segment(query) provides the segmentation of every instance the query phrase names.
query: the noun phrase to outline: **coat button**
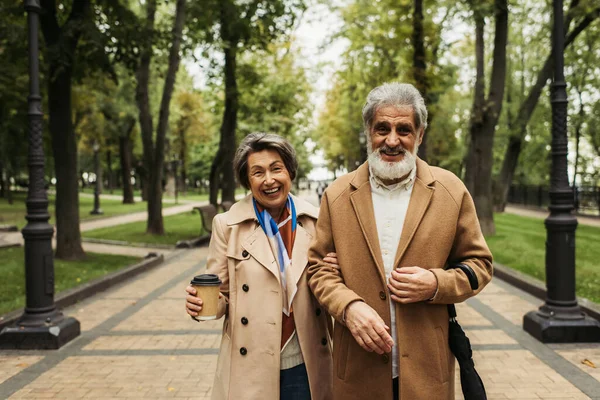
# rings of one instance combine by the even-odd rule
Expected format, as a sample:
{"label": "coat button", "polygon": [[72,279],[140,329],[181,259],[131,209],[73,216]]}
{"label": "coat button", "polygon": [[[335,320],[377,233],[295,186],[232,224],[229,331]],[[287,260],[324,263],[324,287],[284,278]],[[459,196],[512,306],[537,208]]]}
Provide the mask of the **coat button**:
{"label": "coat button", "polygon": [[383,362],[384,364],[388,364],[389,362],[389,356],[388,354],[384,354],[382,357]]}
{"label": "coat button", "polygon": [[241,323],[244,325],[247,325],[248,323],[248,319],[246,317],[242,317],[241,319]]}
{"label": "coat button", "polygon": [[316,315],[319,316],[321,315],[321,310],[322,309],[318,308],[316,310]]}
{"label": "coat button", "polygon": [[248,251],[244,250],[242,253],[242,257],[248,257],[249,254]]}
{"label": "coat button", "polygon": [[240,350],[240,354],[244,356],[247,354],[247,349],[245,347],[241,347]]}
{"label": "coat button", "polygon": [[247,284],[243,284],[242,287],[243,291],[248,292],[249,290],[249,286]]}
{"label": "coat button", "polygon": [[322,338],[321,343],[323,346],[327,345],[327,340],[326,338]]}
{"label": "coat button", "polygon": [[386,295],[384,291],[380,291],[379,295],[380,299],[385,300],[386,300]]}

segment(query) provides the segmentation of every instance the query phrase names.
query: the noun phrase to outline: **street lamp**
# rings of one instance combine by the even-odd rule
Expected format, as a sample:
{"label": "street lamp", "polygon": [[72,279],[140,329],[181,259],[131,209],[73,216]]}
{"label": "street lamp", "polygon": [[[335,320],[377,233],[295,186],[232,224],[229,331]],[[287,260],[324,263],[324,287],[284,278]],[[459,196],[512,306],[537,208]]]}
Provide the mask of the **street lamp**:
{"label": "street lamp", "polygon": [[0,348],[25,349],[57,349],[81,334],[79,321],[71,317],[65,317],[56,308],[54,301],[54,268],[51,242],[54,230],[49,223],[48,203],[44,179],[44,169],[45,159],[43,150],[41,98],[39,88],[38,24],[40,9],[39,0],[25,0],[25,9],[28,14],[29,60],[30,93],[28,99],[28,139],[29,143],[28,156],[29,184],[26,204],[27,210],[26,218],[28,222],[22,231],[25,244],[25,270],[26,304],[23,315],[12,325],[4,328],[0,333]]}
{"label": "street lamp", "polygon": [[94,189],[94,209],[89,214],[95,215],[99,215],[104,214],[100,207],[100,197],[102,180],[98,153],[100,148],[98,141],[94,140],[93,144],[94,160],[94,166],[96,178]]}
{"label": "street lamp", "polygon": [[554,0],[553,56],[554,60],[554,75],[551,87],[552,119],[552,156],[549,216],[545,221],[547,231],[546,250],[546,277],[547,293],[545,303],[536,311],[531,311],[524,316],[523,329],[544,343],[592,342],[600,342],[600,322],[587,316],[579,307],[575,293],[575,232],[577,225],[577,220],[573,213],[573,194],[568,182],[567,167],[568,142],[567,135],[567,95],[563,69],[564,59],[564,41],[563,0]]}

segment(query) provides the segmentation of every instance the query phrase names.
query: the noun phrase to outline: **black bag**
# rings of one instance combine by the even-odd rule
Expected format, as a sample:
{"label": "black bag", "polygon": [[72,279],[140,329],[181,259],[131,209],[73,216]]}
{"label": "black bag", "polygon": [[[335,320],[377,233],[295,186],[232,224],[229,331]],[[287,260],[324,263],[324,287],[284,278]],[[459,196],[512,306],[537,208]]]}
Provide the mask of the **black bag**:
{"label": "black bag", "polygon": [[[474,363],[472,357],[472,351],[470,341],[456,319],[457,314],[454,304],[448,304],[449,322],[449,346],[452,352],[459,363],[461,384],[462,390],[465,400],[487,400],[487,398],[484,385],[479,375],[475,369]],[[468,278],[472,289],[475,290],[479,287],[477,277],[474,272],[468,265],[462,264],[448,266],[448,268],[457,268],[464,272]]]}

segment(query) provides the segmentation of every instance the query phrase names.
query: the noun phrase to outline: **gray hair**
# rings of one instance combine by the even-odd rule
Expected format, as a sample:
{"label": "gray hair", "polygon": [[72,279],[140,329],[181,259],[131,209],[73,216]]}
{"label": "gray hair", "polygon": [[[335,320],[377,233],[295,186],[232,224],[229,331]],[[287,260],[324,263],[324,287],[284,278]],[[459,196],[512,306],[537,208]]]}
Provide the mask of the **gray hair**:
{"label": "gray hair", "polygon": [[296,152],[290,143],[284,138],[278,135],[269,133],[255,132],[257,133],[251,133],[244,138],[236,151],[233,163],[234,171],[238,181],[245,189],[250,189],[248,174],[248,158],[250,154],[266,150],[274,150],[280,155],[289,174],[292,181],[295,179],[298,167]]}
{"label": "gray hair", "polygon": [[412,107],[414,114],[414,122],[418,131],[427,129],[427,119],[428,115],[424,100],[421,94],[413,85],[404,83],[393,82],[389,82],[374,88],[368,95],[362,110],[362,114],[365,132],[368,138],[371,125],[375,115],[379,108],[386,106],[391,106],[402,107],[407,106]]}

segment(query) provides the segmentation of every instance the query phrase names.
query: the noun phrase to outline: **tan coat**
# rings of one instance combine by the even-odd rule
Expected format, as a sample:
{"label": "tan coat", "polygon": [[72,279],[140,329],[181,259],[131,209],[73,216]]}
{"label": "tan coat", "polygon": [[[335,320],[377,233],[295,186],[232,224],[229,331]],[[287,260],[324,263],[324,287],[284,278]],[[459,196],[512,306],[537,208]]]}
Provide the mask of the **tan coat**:
{"label": "tan coat", "polygon": [[[278,267],[266,237],[256,218],[251,195],[246,198],[233,205],[231,211],[215,216],[207,263],[208,272],[218,274],[223,281],[221,290],[229,302],[228,307],[222,301],[218,317],[225,315],[222,338],[211,399],[279,400],[280,349],[282,314],[282,293],[280,285]],[[306,202],[294,197],[298,224],[292,255],[293,275],[298,282],[298,290],[292,304],[298,337],[308,374],[312,400],[330,400],[332,383],[330,316],[321,308],[308,287],[306,271],[308,246],[313,238],[318,209]],[[247,323],[241,323],[243,317]]]}
{"label": "tan coat", "polygon": [[[492,274],[492,256],[481,233],[473,202],[462,182],[452,173],[417,160],[417,174],[396,256],[395,267],[418,266],[432,270],[437,277],[439,290],[432,301],[395,306],[399,361],[400,395],[401,400],[441,400],[454,398],[454,359],[448,345],[448,316],[446,304],[461,302],[477,293],[490,281]],[[317,234],[309,252],[309,283],[316,297],[335,319],[333,363],[334,369],[334,400],[392,399],[392,364],[389,356],[366,352],[357,343],[342,322],[342,314],[346,306],[354,300],[362,300],[374,308],[389,326],[391,322],[389,300],[375,219],[367,164],[363,164],[359,169],[335,181],[325,192],[317,224]],[[443,270],[444,266],[456,262],[468,264],[477,274],[479,285],[477,292],[472,291],[465,275],[459,270]],[[340,269],[327,268],[321,261],[325,254],[336,250]]]}

